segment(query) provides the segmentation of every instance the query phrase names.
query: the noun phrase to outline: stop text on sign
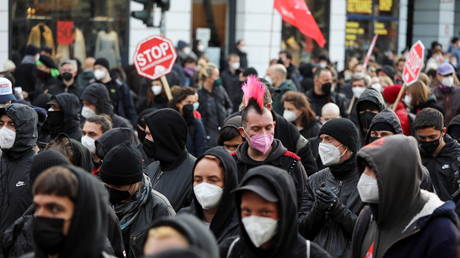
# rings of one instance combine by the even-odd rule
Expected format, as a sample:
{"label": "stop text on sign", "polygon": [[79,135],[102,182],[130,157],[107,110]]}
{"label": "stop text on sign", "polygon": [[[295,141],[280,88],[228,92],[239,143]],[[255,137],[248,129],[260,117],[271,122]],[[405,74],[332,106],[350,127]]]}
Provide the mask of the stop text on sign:
{"label": "stop text on sign", "polygon": [[[169,44],[165,42],[161,43],[157,46],[152,46],[154,47],[145,50],[141,53],[137,54],[136,59],[138,63],[140,66],[144,66],[148,63],[154,62],[154,60],[156,60],[161,59],[167,55],[167,51],[169,48]],[[173,57],[172,56],[171,53],[169,56]]]}

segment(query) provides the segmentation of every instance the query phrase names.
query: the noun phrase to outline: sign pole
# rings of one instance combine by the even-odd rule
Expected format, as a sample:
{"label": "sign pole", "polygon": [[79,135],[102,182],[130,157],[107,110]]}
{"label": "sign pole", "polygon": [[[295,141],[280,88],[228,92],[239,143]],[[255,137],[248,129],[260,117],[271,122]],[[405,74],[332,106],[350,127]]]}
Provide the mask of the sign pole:
{"label": "sign pole", "polygon": [[165,76],[161,76],[160,79],[162,83],[164,89],[167,97],[170,102],[172,99],[172,95],[170,87],[168,82]]}
{"label": "sign pole", "polygon": [[377,40],[378,36],[378,34],[375,34],[373,38],[370,45],[364,61],[364,64],[363,65],[366,70],[370,57],[371,56]]}
{"label": "sign pole", "polygon": [[395,111],[396,111],[397,106],[401,99],[403,94],[404,94],[406,88],[406,84],[403,84],[398,94],[394,104],[393,105],[392,110]]}

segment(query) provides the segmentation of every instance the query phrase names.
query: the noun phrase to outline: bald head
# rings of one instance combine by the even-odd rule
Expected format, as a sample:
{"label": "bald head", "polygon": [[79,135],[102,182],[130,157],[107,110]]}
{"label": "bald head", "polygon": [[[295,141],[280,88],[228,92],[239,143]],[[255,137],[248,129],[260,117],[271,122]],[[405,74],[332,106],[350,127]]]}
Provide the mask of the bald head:
{"label": "bald head", "polygon": [[287,71],[287,70],[284,65],[278,64],[274,64],[269,67],[267,72],[267,76],[271,78],[273,86],[276,87],[278,87],[285,79],[286,81]]}
{"label": "bald head", "polygon": [[334,103],[328,103],[324,105],[321,110],[321,122],[323,123],[334,118],[340,118],[340,110],[338,106]]}

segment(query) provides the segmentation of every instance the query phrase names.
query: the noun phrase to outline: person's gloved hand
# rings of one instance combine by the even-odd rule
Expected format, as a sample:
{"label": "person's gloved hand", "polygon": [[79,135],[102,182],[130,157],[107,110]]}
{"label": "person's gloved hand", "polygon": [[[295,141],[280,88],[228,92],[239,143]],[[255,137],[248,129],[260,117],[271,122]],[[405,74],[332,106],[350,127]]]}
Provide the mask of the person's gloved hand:
{"label": "person's gloved hand", "polygon": [[337,195],[330,188],[326,187],[320,187],[319,189],[315,191],[317,199],[319,202],[320,207],[325,210],[330,212],[336,208],[338,206],[339,202]]}

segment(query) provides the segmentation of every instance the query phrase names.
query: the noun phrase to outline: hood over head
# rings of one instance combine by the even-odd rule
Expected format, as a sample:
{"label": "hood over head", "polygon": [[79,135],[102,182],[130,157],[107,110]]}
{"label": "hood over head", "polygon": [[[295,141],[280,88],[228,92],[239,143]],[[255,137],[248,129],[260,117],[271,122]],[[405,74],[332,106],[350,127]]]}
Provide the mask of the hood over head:
{"label": "hood over head", "polygon": [[370,102],[374,104],[379,108],[379,112],[385,109],[385,101],[381,93],[375,89],[373,88],[367,88],[360,96],[358,99],[356,106],[356,110],[359,111],[360,109],[360,105],[361,105],[366,101]]}
{"label": "hood over head", "polygon": [[60,152],[67,157],[70,162],[75,166],[79,167],[89,172],[92,170],[92,163],[91,154],[88,149],[81,144],[81,142],[70,137],[64,133],[61,133],[52,140],[48,146],[49,149],[52,149]]}
{"label": "hood over head", "polygon": [[51,167],[61,165],[69,165],[70,163],[69,162],[63,154],[55,150],[49,149],[41,152],[34,156],[30,169],[30,173],[29,175],[31,184],[32,186],[35,180],[42,172]]}
{"label": "hood over head", "polygon": [[161,226],[169,226],[175,229],[181,233],[189,242],[190,246],[203,252],[207,257],[212,258],[219,258],[219,251],[216,239],[209,229],[199,219],[192,215],[186,214],[180,214],[174,217],[164,217],[159,219],[153,224],[151,228],[155,228]]}
{"label": "hood over head", "polygon": [[52,97],[52,100],[55,99],[59,105],[63,114],[63,127],[64,131],[63,132],[68,134],[72,134],[74,130],[79,130],[81,131],[80,126],[80,116],[81,104],[77,96],[73,94],[69,93],[62,93]]}
{"label": "hood over head", "polygon": [[[196,160],[193,171],[199,162],[206,156],[211,156],[215,157],[219,160],[223,167],[224,183],[223,193],[215,215],[210,226],[210,228],[214,233],[217,236],[230,226],[229,224],[236,211],[235,208],[234,198],[232,192],[236,188],[238,181],[238,172],[236,163],[233,157],[221,146],[217,146],[208,150],[200,157]],[[192,190],[193,205],[200,217],[203,218],[203,211],[201,206],[197,200],[193,191]],[[192,174],[193,179],[194,174]]]}
{"label": "hood over head", "polygon": [[[295,185],[290,175],[280,168],[268,165],[262,165],[251,169],[247,172],[238,187],[243,187],[250,181],[255,178],[260,178],[262,179],[271,186],[278,199],[279,216],[277,233],[272,240],[272,245],[265,254],[270,254],[269,257],[290,257],[291,252],[295,251],[295,247],[298,242],[298,227],[296,219],[297,210],[297,199]],[[242,194],[239,190],[235,195],[237,209],[240,222],[240,234],[244,239],[244,243],[251,251],[257,253],[262,251],[255,247],[249,237],[241,220],[241,209],[240,207]]]}
{"label": "hood over head", "polygon": [[156,148],[154,158],[162,163],[172,163],[180,157],[184,156],[186,140],[187,138],[187,125],[180,113],[170,108],[161,109],[147,115],[145,118],[146,123],[151,133],[155,147]]}
{"label": "hood over head", "polygon": [[23,153],[31,150],[36,144],[38,136],[37,128],[38,118],[37,114],[34,109],[26,105],[17,103],[7,105],[0,109],[0,115],[6,115],[14,122],[16,130],[16,136],[15,141],[13,147],[7,150],[2,150],[4,154],[11,158],[18,157]]}
{"label": "hood over head", "polygon": [[86,101],[96,106],[96,114],[102,114],[113,115],[114,112],[109,93],[105,85],[98,83],[92,83],[86,87],[82,94],[80,98],[82,101]]}
{"label": "hood over head", "polygon": [[129,128],[125,128],[121,127],[122,128],[114,128],[110,130],[105,132],[102,136],[95,141],[96,150],[96,154],[99,158],[103,159],[106,154],[114,147],[123,143],[126,143],[130,145],[136,145],[136,137],[133,130]]}
{"label": "hood over head", "polygon": [[395,134],[401,134],[403,133],[399,118],[397,116],[392,110],[388,109],[385,109],[379,113],[373,118],[369,128],[369,130],[367,134],[365,139],[365,143],[369,143],[371,131],[376,129],[372,129],[377,125],[375,124],[384,123],[390,126],[393,130]]}
{"label": "hood over head", "polygon": [[[75,166],[65,166],[78,178],[78,196],[74,203],[74,211],[70,227],[61,252],[58,257],[67,257],[71,258],[84,257],[88,257],[92,258],[101,257],[104,248],[108,223],[108,211],[109,207],[108,194],[102,182],[92,175]],[[40,254],[41,250],[36,250],[36,254]]]}
{"label": "hood over head", "polygon": [[422,165],[417,142],[415,138],[402,135],[396,135],[381,138],[368,145],[364,146],[358,153],[358,162],[362,172],[366,163],[374,170],[377,178],[379,191],[379,201],[377,210],[376,221],[380,228],[384,227],[388,228],[401,227],[409,222],[412,217],[422,208],[424,202],[421,196],[421,191],[420,187],[422,174]]}
{"label": "hood over head", "polygon": [[447,133],[453,137],[458,139],[459,137],[460,139],[460,114],[458,115],[457,115],[452,119],[447,127]]}

